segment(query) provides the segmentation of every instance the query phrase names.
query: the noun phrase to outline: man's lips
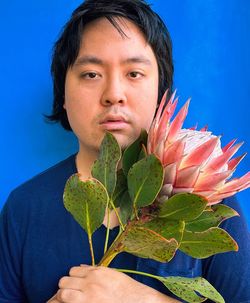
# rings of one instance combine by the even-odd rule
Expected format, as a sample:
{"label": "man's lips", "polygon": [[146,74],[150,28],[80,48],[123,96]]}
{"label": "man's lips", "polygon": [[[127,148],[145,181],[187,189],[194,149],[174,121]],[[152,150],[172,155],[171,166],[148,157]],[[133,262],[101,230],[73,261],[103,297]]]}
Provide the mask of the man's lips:
{"label": "man's lips", "polygon": [[121,130],[127,127],[128,123],[127,119],[125,117],[118,115],[107,115],[100,121],[100,125],[103,129],[108,130]]}

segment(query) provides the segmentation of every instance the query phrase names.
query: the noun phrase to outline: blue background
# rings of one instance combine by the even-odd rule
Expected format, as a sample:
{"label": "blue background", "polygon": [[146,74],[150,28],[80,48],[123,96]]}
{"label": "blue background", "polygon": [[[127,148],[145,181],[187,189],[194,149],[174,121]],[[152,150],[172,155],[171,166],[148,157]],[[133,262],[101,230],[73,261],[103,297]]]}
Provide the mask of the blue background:
{"label": "blue background", "polygon": [[[70,15],[72,10],[82,2],[75,0],[51,0],[37,1],[2,0],[0,6],[0,33],[1,41],[0,56],[1,60],[0,85],[1,114],[0,125],[1,132],[0,183],[0,209],[12,189],[29,178],[77,151],[77,141],[71,133],[65,131],[58,125],[45,124],[42,114],[50,113],[52,98],[52,84],[50,74],[50,67],[51,49],[62,27]],[[166,23],[172,36],[175,70],[175,85],[182,105],[188,97],[192,98],[186,126],[191,127],[197,123],[201,127],[207,124],[214,133],[223,135],[222,141],[224,145],[234,138],[245,142],[238,155],[250,150],[249,116],[250,86],[250,1],[246,0],[191,0],[163,1],[151,0],[152,6],[162,17]],[[240,202],[250,225],[250,203],[249,199],[250,189],[238,194]],[[235,175],[240,176],[247,172],[250,166],[250,154],[239,165]]]}

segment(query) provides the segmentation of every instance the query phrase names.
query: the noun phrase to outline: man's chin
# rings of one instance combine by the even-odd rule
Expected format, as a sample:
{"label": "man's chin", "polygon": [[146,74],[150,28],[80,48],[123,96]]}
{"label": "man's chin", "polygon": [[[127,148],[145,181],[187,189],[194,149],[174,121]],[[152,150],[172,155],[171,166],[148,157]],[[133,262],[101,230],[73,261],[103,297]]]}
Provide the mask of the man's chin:
{"label": "man's chin", "polygon": [[130,136],[118,133],[112,132],[112,133],[116,139],[118,143],[121,148],[121,150],[124,150],[130,145],[137,139],[139,135],[134,135],[136,134],[130,135]]}

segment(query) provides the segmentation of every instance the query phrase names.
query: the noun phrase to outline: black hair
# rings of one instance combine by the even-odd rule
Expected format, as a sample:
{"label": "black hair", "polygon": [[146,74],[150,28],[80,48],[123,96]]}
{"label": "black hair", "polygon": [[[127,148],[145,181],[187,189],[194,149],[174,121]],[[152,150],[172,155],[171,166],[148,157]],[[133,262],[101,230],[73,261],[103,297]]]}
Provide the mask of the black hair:
{"label": "black hair", "polygon": [[152,48],[157,60],[159,73],[159,81],[158,104],[167,88],[171,94],[172,88],[173,76],[172,45],[170,35],[163,21],[151,8],[144,0],[86,0],[73,12],[71,17],[64,27],[61,35],[54,46],[52,57],[51,71],[53,80],[53,90],[54,94],[52,115],[46,116],[49,121],[60,122],[66,130],[72,130],[68,120],[66,112],[63,107],[64,101],[65,80],[67,71],[74,63],[79,53],[82,36],[84,28],[90,22],[103,17],[107,18],[116,29],[123,35],[125,35],[117,22],[116,17],[123,17],[128,19],[138,26],[145,36],[146,40]]}

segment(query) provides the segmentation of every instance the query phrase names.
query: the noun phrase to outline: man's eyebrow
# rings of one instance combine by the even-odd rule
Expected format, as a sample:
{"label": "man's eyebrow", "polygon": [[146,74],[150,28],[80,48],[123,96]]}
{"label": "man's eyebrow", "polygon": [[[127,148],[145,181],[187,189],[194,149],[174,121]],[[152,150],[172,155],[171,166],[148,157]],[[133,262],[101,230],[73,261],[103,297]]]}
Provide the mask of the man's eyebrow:
{"label": "man's eyebrow", "polygon": [[123,63],[127,64],[132,63],[142,63],[148,65],[152,65],[152,64],[151,60],[150,60],[143,56],[134,56],[136,57],[131,57],[124,60]]}
{"label": "man's eyebrow", "polygon": [[[104,65],[104,61],[97,57],[88,55],[86,56],[79,57],[75,62],[74,65],[82,65],[91,64]],[[133,57],[129,57],[122,61],[122,64],[139,63],[141,63],[147,65],[152,65],[152,61],[147,58],[143,56],[135,56]]]}
{"label": "man's eyebrow", "polygon": [[105,63],[102,60],[94,56],[84,56],[77,58],[74,64],[74,65],[78,65],[93,64],[102,65]]}

